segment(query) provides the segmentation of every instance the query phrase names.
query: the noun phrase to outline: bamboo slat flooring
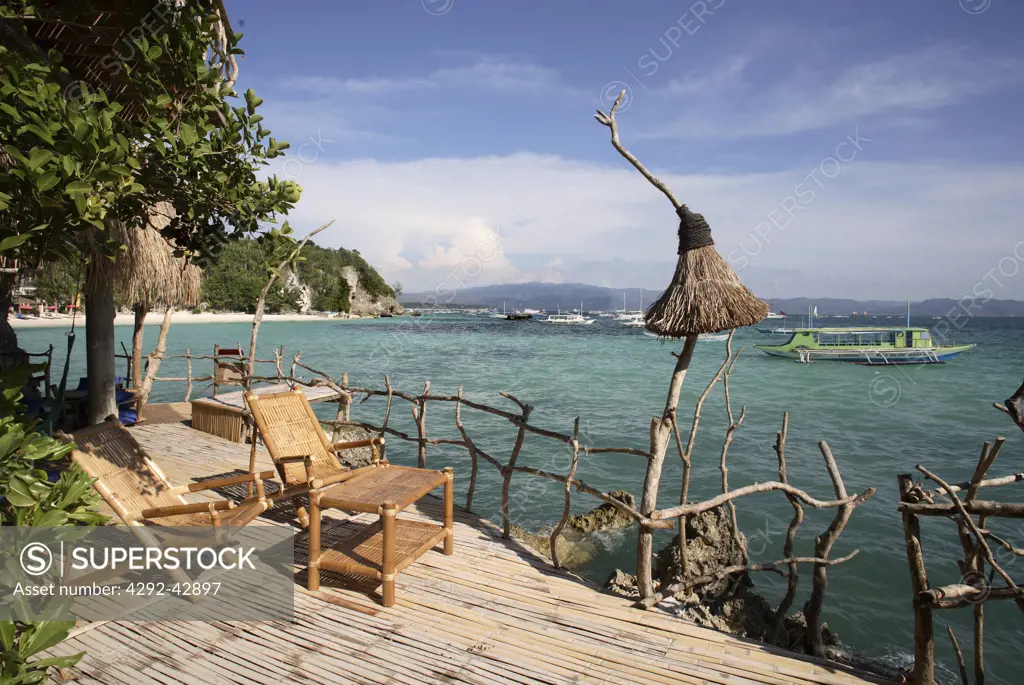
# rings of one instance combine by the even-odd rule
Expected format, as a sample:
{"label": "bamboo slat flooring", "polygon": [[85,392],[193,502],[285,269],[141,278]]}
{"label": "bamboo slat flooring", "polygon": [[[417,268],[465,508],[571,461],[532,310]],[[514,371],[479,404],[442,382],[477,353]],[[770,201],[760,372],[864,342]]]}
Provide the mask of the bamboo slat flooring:
{"label": "bamboo slat flooring", "polygon": [[[629,601],[599,592],[595,586],[552,566],[516,542],[500,539],[500,530],[467,511],[455,509],[455,555],[447,558],[438,549],[428,552],[396,577],[396,605],[386,609],[379,604],[379,588],[324,572],[321,591],[306,592],[301,572],[297,577],[294,622],[196,622],[98,623],[79,627],[70,639],[51,650],[52,655],[88,652],[78,666],[66,672],[64,682],[124,684],[145,683],[204,685],[211,683],[471,683],[479,685],[526,683],[553,685],[584,683],[615,685],[632,683],[797,684],[842,685],[886,681],[696,626],[659,612],[633,609]],[[172,481],[179,483],[247,468],[250,447],[195,431],[181,424],[149,424],[131,429]],[[428,497],[403,512],[403,517],[436,523],[442,521],[441,499]],[[376,519],[367,513],[351,517],[329,510],[338,520],[324,521],[325,540],[331,528]],[[291,505],[283,502],[269,512],[276,521],[292,516]],[[305,558],[308,535],[296,534],[296,558]],[[261,448],[257,453],[258,469],[272,468],[268,455]]]}
{"label": "bamboo slat flooring", "polygon": [[175,402],[173,403],[147,404],[143,406],[141,417],[142,421],[148,424],[179,423],[190,421],[192,417],[191,403],[187,402]]}
{"label": "bamboo slat flooring", "polygon": [[[219,394],[214,397],[197,398],[193,403],[209,404],[215,406],[235,408],[240,410],[244,408],[244,390]],[[298,386],[311,403],[334,400],[338,399],[339,393],[327,386],[316,386],[312,387]],[[256,395],[269,394],[290,390],[292,386],[280,384],[258,387],[253,390]]]}

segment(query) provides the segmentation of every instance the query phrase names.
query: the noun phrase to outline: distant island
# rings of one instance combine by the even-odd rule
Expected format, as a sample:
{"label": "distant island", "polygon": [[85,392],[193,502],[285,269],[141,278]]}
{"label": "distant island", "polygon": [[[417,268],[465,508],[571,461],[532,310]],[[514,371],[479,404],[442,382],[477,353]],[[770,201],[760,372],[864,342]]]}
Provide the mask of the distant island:
{"label": "distant island", "polygon": [[[623,296],[625,292],[625,310],[638,310],[641,305],[641,288],[616,289],[579,283],[550,283],[530,282],[482,286],[459,289],[441,289],[437,292],[411,292],[401,294],[398,299],[406,307],[475,307],[500,308],[504,305],[507,309],[530,308],[549,310],[578,308],[582,300],[585,310],[617,311],[624,307]],[[862,314],[885,316],[906,314],[907,300],[862,300],[835,298],[802,298],[765,298],[775,312],[784,312],[795,317],[806,315],[808,309],[816,306],[820,316]],[[932,298],[910,303],[912,315],[922,317],[964,316],[968,309],[971,316],[990,317],[1024,317],[1024,301],[992,299],[987,301],[966,297],[962,302],[952,298]],[[643,307],[649,306],[660,294],[661,289],[645,289],[642,295]]]}

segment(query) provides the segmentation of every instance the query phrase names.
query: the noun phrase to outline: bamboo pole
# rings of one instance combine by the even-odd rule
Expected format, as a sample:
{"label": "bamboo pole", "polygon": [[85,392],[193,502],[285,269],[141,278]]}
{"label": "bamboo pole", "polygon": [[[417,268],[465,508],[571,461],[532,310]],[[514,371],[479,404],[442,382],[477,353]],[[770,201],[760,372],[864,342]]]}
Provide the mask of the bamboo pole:
{"label": "bamboo pole", "polygon": [[453,467],[444,467],[443,472],[447,478],[444,485],[443,516],[443,523],[445,531],[444,548],[444,554],[450,556],[454,554],[454,471]]}
{"label": "bamboo pole", "polygon": [[397,505],[393,502],[386,502],[381,507],[380,514],[382,521],[382,573],[381,577],[383,588],[383,603],[385,607],[393,606],[395,601],[395,564],[394,553],[396,530]]}

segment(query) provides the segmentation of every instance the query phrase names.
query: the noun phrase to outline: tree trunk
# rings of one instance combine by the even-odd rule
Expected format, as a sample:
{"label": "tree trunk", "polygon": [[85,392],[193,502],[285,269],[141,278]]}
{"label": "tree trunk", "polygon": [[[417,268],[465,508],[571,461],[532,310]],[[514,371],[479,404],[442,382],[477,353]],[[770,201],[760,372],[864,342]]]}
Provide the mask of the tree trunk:
{"label": "tree trunk", "polygon": [[86,333],[88,392],[88,407],[87,418],[89,426],[102,422],[111,414],[117,415],[115,378],[114,301],[114,281],[97,270],[93,262],[86,266],[85,288],[86,304]]}
{"label": "tree trunk", "polygon": [[132,360],[131,364],[132,376],[132,386],[137,391],[141,388],[142,382],[143,349],[144,337],[144,328],[145,320],[149,310],[144,304],[135,304],[134,309],[135,318],[134,325],[132,348]]}
{"label": "tree trunk", "polygon": [[161,325],[155,350],[149,361],[145,377],[138,393],[138,406],[140,414],[152,390],[155,379],[166,351],[166,341],[172,319],[174,307],[167,307]]}
{"label": "tree trunk", "polygon": [[13,292],[14,278],[11,274],[0,273],[0,370],[29,362],[25,351],[18,346],[17,335],[8,320],[8,311],[13,302]]}

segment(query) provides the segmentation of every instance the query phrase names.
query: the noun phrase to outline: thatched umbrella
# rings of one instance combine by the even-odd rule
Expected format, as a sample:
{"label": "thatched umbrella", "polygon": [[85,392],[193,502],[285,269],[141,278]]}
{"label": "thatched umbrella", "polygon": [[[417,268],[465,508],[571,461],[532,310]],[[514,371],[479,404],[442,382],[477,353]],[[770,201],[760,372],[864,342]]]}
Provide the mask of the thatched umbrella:
{"label": "thatched umbrella", "polygon": [[[164,308],[166,324],[174,307],[191,307],[199,305],[202,271],[182,257],[175,257],[173,249],[159,232],[172,220],[174,209],[167,203],[159,203],[151,209],[149,225],[143,228],[125,229],[119,238],[128,246],[128,251],[117,260],[117,288],[122,300],[132,304],[135,316],[132,351],[132,381],[135,388],[142,389],[142,364],[144,325],[147,314],[154,308]],[[161,345],[166,337],[166,327],[161,327]]]}
{"label": "thatched umbrella", "polygon": [[[655,510],[662,467],[668,445],[674,430],[677,436],[676,412],[680,394],[699,334],[716,332],[754,324],[764,318],[770,308],[742,284],[714,247],[709,226],[702,215],[693,213],[673,195],[664,183],[653,175],[620,143],[615,113],[625,95],[623,90],[607,115],[599,110],[594,118],[610,129],[612,145],[653,185],[669,198],[679,219],[679,257],[672,283],[645,314],[646,328],[662,336],[685,339],[683,350],[678,354],[663,415],[652,422],[650,437],[650,454],[640,510],[643,515],[650,516]],[[638,546],[638,584],[642,597],[649,597],[653,592],[651,563],[653,539],[651,528],[641,525]],[[684,460],[684,494],[687,488],[690,466],[680,444],[680,457]]]}
{"label": "thatched umbrella", "polygon": [[678,232],[679,241],[677,266],[671,284],[647,311],[645,318],[647,329],[664,337],[680,338],[703,333],[717,332],[755,324],[764,319],[770,308],[740,282],[739,278],[715,249],[710,228],[703,215],[691,212],[685,204],[675,207],[680,220]]}

